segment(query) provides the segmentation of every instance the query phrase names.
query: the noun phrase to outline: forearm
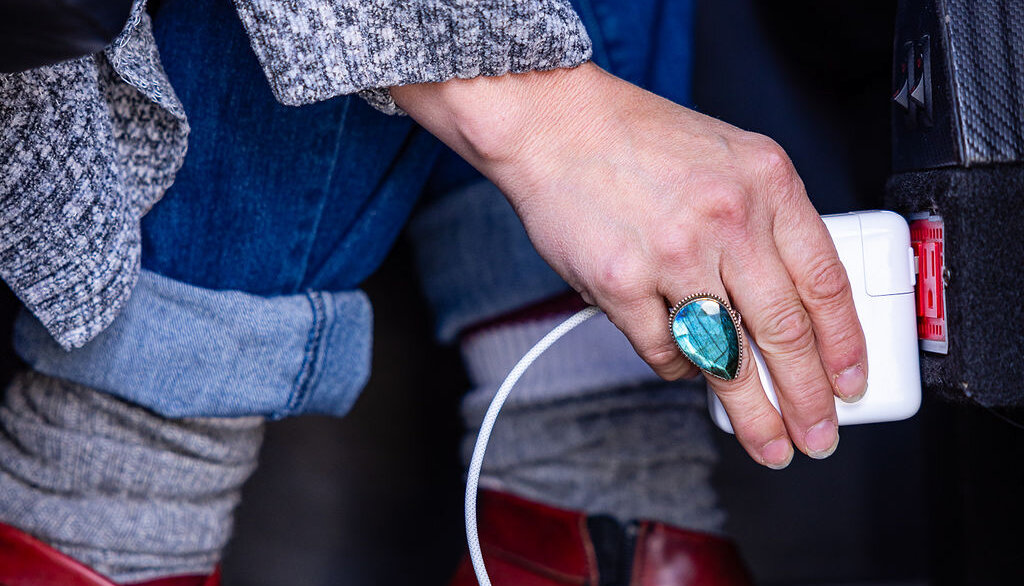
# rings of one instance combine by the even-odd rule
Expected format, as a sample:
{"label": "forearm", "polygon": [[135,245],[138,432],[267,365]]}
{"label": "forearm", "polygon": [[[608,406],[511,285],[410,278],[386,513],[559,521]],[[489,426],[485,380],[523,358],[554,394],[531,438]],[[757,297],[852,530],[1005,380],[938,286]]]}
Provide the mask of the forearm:
{"label": "forearm", "polygon": [[514,206],[538,252],[584,299],[601,307],[658,374],[671,380],[692,372],[665,325],[666,306],[699,291],[733,301],[776,378],[780,380],[782,420],[767,399],[754,370],[748,366],[725,379],[709,381],[725,405],[741,442],[756,460],[772,467],[785,466],[791,456],[790,438],[805,454],[826,457],[838,444],[833,394],[853,400],[863,394],[867,355],[845,272],[788,156],[771,140],[676,105],[586,64],[578,68],[392,88],[392,94],[400,106],[498,185]]}
{"label": "forearm", "polygon": [[358,92],[374,106],[388,113],[396,113],[388,87],[482,76],[495,76],[578,65],[591,57],[591,41],[568,0],[419,0],[415,2],[396,2],[392,0],[295,0],[283,3],[278,0],[235,0],[239,15],[276,97],[284,104],[297,105],[324,100],[334,96]]}
{"label": "forearm", "polygon": [[577,151],[584,142],[589,128],[598,124],[595,105],[600,98],[608,99],[608,87],[613,78],[590,62],[576,68],[491,77],[395,87],[390,90],[397,104],[411,116],[514,198],[520,191],[508,189],[510,182],[519,183],[528,176],[544,174],[543,167],[556,162],[561,148],[572,144]]}

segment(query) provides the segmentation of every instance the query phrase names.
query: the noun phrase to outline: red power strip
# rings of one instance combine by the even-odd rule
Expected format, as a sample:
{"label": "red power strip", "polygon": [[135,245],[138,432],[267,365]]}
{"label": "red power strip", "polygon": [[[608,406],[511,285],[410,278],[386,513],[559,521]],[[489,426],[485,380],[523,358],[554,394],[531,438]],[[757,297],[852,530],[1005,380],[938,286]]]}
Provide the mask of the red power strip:
{"label": "red power strip", "polygon": [[916,293],[917,327],[922,349],[927,351],[944,354],[948,353],[948,334],[946,320],[943,273],[944,261],[944,230],[942,218],[936,215],[920,214],[912,217],[910,224],[911,243],[914,251],[917,270],[917,289]]}

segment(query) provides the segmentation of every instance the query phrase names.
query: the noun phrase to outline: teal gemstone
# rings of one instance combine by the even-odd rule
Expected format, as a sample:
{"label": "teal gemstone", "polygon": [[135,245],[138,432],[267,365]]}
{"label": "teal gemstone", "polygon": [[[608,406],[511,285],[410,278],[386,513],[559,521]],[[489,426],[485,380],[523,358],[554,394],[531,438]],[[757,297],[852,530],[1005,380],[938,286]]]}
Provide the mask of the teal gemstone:
{"label": "teal gemstone", "polygon": [[672,319],[672,333],[679,348],[693,363],[703,370],[725,380],[731,380],[737,375],[740,352],[737,329],[727,308],[715,299],[703,297],[693,300],[680,307]]}

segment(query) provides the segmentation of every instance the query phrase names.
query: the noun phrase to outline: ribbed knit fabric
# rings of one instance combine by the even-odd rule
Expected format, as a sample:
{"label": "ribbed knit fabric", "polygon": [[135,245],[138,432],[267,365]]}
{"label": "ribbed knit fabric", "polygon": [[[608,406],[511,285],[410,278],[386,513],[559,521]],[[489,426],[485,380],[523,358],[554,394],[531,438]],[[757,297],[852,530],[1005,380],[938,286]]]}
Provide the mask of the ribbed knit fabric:
{"label": "ribbed knit fabric", "polygon": [[575,66],[591,58],[591,40],[568,0],[418,0],[410,3],[391,0],[295,0],[285,3],[275,0],[234,0],[276,97],[285,105],[299,105],[322,100],[338,95],[358,92],[373,106],[391,115],[399,112],[387,89],[392,86]]}
{"label": "ribbed knit fabric", "polygon": [[[190,125],[161,65],[143,0],[136,0],[126,28],[105,52],[17,74],[0,74],[0,255],[0,275],[64,348],[81,347],[111,323],[129,296],[139,274],[139,217],[163,195],[184,160]],[[300,105],[358,92],[380,111],[397,113],[388,86],[576,66],[591,58],[591,42],[568,0],[419,0],[413,3],[384,0],[235,0],[235,6],[277,98],[285,104]]]}
{"label": "ribbed knit fabric", "polygon": [[[725,518],[709,480],[716,457],[701,387],[694,385],[653,383],[529,406],[515,405],[503,410],[491,438],[483,468],[482,485],[555,506],[611,516],[622,522],[640,519],[656,520],[696,531],[720,533]],[[483,413],[466,415],[469,431],[463,444],[467,462]]]}
{"label": "ribbed knit fabric", "polygon": [[139,220],[169,187],[184,158],[189,130],[183,109],[159,65],[149,20],[142,3],[136,3],[128,26],[105,52],[17,74],[0,76],[0,276],[64,348],[81,346],[113,321],[137,282],[140,262]]}
{"label": "ribbed knit fabric", "polygon": [[[712,431],[706,408],[704,380],[668,383],[658,379],[605,317],[600,314],[566,335],[537,360],[512,392],[496,424],[483,465],[482,485],[556,506],[612,516],[623,522],[638,519],[656,520],[697,531],[720,533],[724,520],[709,479],[717,457],[711,438]],[[463,415],[468,429],[463,446],[467,463],[485,410],[507,372],[542,336],[568,315],[532,321],[500,323],[467,337],[461,346],[473,388],[463,402]]]}
{"label": "ribbed knit fabric", "polygon": [[133,582],[173,575],[211,572],[231,535],[233,510],[239,501],[241,486],[254,471],[263,433],[262,418],[168,420],[104,394],[61,380],[29,372],[17,375],[7,389],[0,411],[0,520],[34,536],[118,582]]}
{"label": "ribbed knit fabric", "polygon": [[[544,353],[526,372],[517,384],[506,404],[527,406],[563,399],[569,399],[660,380],[636,354],[626,338],[602,313],[575,328]],[[466,412],[483,412],[513,365],[542,337],[569,315],[553,314],[521,321],[500,322],[465,336],[460,346],[466,370],[475,387],[464,397],[463,408]]]}

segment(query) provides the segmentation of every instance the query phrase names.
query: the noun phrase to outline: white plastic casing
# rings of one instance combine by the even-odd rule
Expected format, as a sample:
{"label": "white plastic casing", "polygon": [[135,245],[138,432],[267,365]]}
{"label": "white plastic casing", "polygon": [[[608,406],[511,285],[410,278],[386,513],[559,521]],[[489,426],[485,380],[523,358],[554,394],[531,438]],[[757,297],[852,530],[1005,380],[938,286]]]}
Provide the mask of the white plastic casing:
{"label": "white plastic casing", "polygon": [[[848,404],[835,399],[839,425],[903,420],[915,414],[921,403],[921,391],[914,291],[916,278],[908,224],[899,214],[883,211],[865,211],[821,217],[833,239],[852,286],[855,306],[865,334],[868,356],[868,387],[866,395],[856,403]],[[774,387],[762,356],[748,334],[744,332],[746,359],[753,359],[768,397],[774,406],[779,409]],[[734,433],[725,408],[709,387],[709,407],[713,420],[723,430]]]}

